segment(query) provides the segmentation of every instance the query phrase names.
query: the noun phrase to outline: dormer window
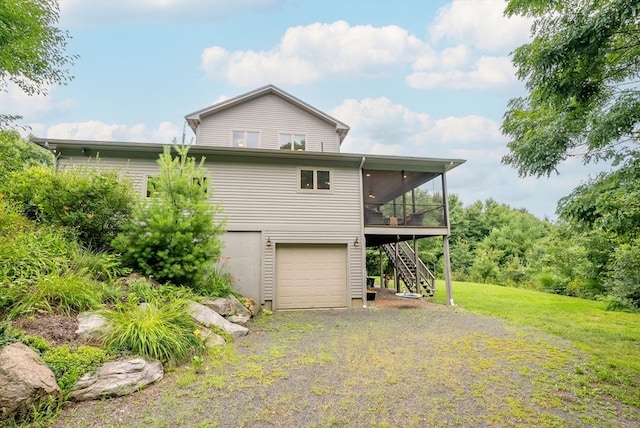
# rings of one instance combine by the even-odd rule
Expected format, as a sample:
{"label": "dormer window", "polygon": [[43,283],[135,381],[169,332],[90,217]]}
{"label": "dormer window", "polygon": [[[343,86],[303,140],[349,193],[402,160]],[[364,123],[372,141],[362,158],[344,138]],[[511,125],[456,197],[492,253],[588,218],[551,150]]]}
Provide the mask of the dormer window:
{"label": "dormer window", "polygon": [[305,151],[306,139],[306,135],[292,134],[280,134],[279,139],[280,149],[284,150]]}
{"label": "dormer window", "polygon": [[242,148],[259,148],[259,133],[250,131],[235,131],[235,129],[232,133],[232,146]]}

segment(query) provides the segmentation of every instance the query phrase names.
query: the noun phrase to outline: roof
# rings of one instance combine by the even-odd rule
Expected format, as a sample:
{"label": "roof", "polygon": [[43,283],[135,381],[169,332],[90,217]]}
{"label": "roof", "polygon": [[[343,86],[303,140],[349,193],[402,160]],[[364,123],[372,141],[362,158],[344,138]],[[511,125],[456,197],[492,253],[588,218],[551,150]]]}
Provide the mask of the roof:
{"label": "roof", "polygon": [[[464,163],[463,159],[432,158],[344,153],[319,152],[263,149],[244,149],[197,145],[190,145],[189,154],[196,156],[203,156],[210,160],[245,163],[260,163],[337,166],[379,170],[399,170],[433,172],[446,172]],[[167,144],[73,140],[54,139],[31,137],[32,142],[50,150],[62,157],[73,156],[100,157],[141,158],[156,159]]]}
{"label": "roof", "polygon": [[185,118],[191,129],[195,132],[204,117],[208,116],[251,100],[267,95],[275,95],[291,103],[326,122],[334,126],[339,136],[340,144],[344,140],[350,128],[349,126],[277,87],[273,85],[267,85],[235,97],[226,100],[186,115]]}

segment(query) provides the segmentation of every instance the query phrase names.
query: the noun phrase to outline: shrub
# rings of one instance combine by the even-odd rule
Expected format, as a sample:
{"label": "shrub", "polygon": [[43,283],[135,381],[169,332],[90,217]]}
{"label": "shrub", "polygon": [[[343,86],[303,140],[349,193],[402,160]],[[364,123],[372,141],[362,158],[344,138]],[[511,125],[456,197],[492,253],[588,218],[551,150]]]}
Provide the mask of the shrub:
{"label": "shrub", "polygon": [[23,203],[25,214],[32,219],[69,228],[75,232],[79,241],[87,248],[97,251],[111,249],[111,242],[119,232],[122,224],[130,215],[135,198],[135,194],[130,181],[120,180],[116,171],[98,171],[87,166],[77,167],[57,172],[51,168],[35,166],[9,175],[8,196]]}
{"label": "shrub", "polygon": [[213,218],[222,210],[219,206],[210,204],[209,199],[212,190],[209,186],[204,167],[204,159],[197,165],[193,157],[188,157],[188,146],[178,146],[174,149],[178,152],[177,158],[172,158],[171,150],[167,145],[159,160],[160,176],[151,183],[151,195],[149,199],[138,204],[134,211],[132,219],[113,243],[115,248],[122,253],[124,260],[135,270],[160,281],[197,288],[203,281],[218,257],[222,246],[218,236],[224,232],[223,222],[218,222]]}
{"label": "shrub", "polygon": [[0,189],[6,184],[6,178],[8,174],[14,171],[19,171],[28,166],[38,165],[51,166],[53,163],[53,155],[48,151],[36,145],[23,140],[17,131],[0,131]]}
{"label": "shrub", "polygon": [[615,251],[613,258],[613,266],[610,276],[610,290],[609,294],[613,297],[609,304],[610,309],[640,311],[640,271],[638,267],[640,264],[640,237],[629,243],[621,244]]}
{"label": "shrub", "polygon": [[182,361],[197,351],[201,343],[195,333],[197,326],[186,311],[186,300],[174,300],[167,303],[150,302],[140,305],[125,305],[114,311],[105,311],[104,315],[108,320],[110,327],[109,332],[104,339],[104,344],[106,348],[116,352],[130,353],[160,360],[164,363]]}
{"label": "shrub", "polygon": [[72,388],[76,384],[78,379],[86,373],[94,372],[103,362],[107,360],[107,355],[103,349],[90,346],[80,346],[74,351],[67,345],[63,345],[46,352],[42,358],[54,374],[63,394],[64,399],[67,399]]}

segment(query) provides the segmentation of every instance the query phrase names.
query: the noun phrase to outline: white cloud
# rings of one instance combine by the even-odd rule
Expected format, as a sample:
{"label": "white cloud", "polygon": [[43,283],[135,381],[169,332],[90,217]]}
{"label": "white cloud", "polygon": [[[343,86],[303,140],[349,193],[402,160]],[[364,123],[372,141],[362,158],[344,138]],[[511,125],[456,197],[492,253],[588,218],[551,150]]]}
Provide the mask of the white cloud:
{"label": "white cloud", "polygon": [[[246,50],[230,51],[221,46],[215,45],[205,49],[201,55],[201,66],[210,79],[224,79],[236,86],[257,86],[269,83],[295,85],[304,85],[331,78],[361,78],[374,79],[405,72],[409,68],[413,70],[404,80],[409,87],[420,89],[446,88],[453,89],[482,89],[510,84],[517,81],[514,70],[505,47],[496,43],[476,43],[473,38],[482,31],[491,31],[499,41],[507,40],[510,47],[515,47],[521,37],[513,39],[510,34],[518,34],[516,30],[527,27],[515,18],[514,24],[497,13],[496,2],[470,2],[469,9],[479,13],[483,6],[492,13],[486,16],[498,16],[488,20],[488,24],[475,16],[475,21],[465,19],[453,26],[452,34],[442,33],[444,23],[452,23],[459,14],[467,11],[456,2],[440,10],[432,29],[432,39],[443,40],[454,43],[436,50],[425,41],[395,25],[376,27],[369,25],[350,26],[348,22],[316,23],[287,29],[278,44],[271,49],[262,51]],[[488,47],[498,51],[503,55],[482,54],[482,49]],[[476,21],[483,21],[481,25],[470,25]]]}
{"label": "white cloud", "polygon": [[179,128],[169,121],[162,122],[154,129],[147,129],[146,125],[140,124],[129,125],[121,124],[109,124],[95,120],[83,122],[72,122],[60,123],[49,127],[45,130],[40,126],[37,128],[43,131],[44,137],[62,139],[108,141],[131,142],[138,142],[171,143],[175,137],[180,142],[182,132]]}
{"label": "white cloud", "polygon": [[203,68],[210,78],[225,78],[234,85],[243,86],[254,86],[266,83],[308,84],[329,76],[339,76],[360,75],[370,77],[386,76],[392,70],[401,70],[419,57],[422,52],[428,48],[421,40],[400,27],[393,25],[381,27],[365,26],[350,26],[346,21],[337,21],[331,24],[319,23],[289,28],[285,33],[277,46],[268,51],[236,51],[230,52],[220,46],[212,46],[203,51],[201,60]]}
{"label": "white cloud", "polygon": [[504,16],[504,10],[506,6],[506,2],[502,0],[454,0],[449,4],[440,8],[433,23],[429,28],[430,39],[434,44],[442,41],[457,43],[461,42],[485,51],[507,53],[517,46],[526,42],[529,37],[529,31],[532,21],[531,19],[518,16],[508,18]]}
{"label": "white cloud", "polygon": [[501,133],[499,124],[490,119],[476,115],[471,115],[460,117],[449,117],[434,119],[427,114],[413,111],[405,106],[394,103],[386,97],[359,100],[348,99],[332,110],[330,114],[350,124],[352,128],[342,147],[343,152],[352,152],[405,155],[413,155],[427,157],[462,157],[461,149],[475,150],[473,155],[487,157],[499,147],[504,151],[504,138]]}
{"label": "white cloud", "polygon": [[55,100],[51,92],[55,90],[51,85],[44,87],[45,91],[49,95],[29,95],[12,82],[8,82],[6,92],[0,91],[0,104],[2,107],[2,113],[14,115],[19,115],[28,118],[44,114],[54,110],[61,111],[65,111],[70,109],[76,105],[76,101],[69,98],[58,101]]}
{"label": "white cloud", "polygon": [[481,89],[489,87],[500,86],[516,82],[515,70],[509,58],[505,57],[480,57],[467,68],[460,64],[458,69],[448,66],[442,66],[432,71],[427,69],[420,69],[420,62],[413,66],[416,70],[415,72],[406,77],[405,81],[408,86],[418,89],[432,89],[441,87],[445,87],[453,89]]}

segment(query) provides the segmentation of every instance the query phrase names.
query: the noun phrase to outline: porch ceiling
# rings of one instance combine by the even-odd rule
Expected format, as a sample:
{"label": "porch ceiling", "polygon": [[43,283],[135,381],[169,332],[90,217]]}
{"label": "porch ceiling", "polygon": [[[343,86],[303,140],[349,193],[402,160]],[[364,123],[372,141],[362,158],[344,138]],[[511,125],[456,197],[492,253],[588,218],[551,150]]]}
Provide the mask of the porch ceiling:
{"label": "porch ceiling", "polygon": [[370,197],[370,202],[378,204],[383,204],[392,200],[400,196],[410,190],[416,188],[440,175],[440,173],[397,170],[393,171],[387,170],[370,170],[368,169],[363,171],[363,193],[365,200]]}

